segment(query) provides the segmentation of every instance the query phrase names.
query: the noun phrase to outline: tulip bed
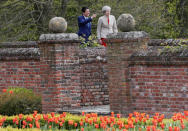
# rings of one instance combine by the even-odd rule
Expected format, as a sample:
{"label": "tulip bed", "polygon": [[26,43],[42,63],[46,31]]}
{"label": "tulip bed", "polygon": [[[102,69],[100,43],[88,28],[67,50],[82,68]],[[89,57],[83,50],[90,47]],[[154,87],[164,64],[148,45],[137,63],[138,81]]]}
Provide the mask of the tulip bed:
{"label": "tulip bed", "polygon": [[110,116],[99,116],[95,113],[86,114],[82,111],[82,115],[78,116],[79,115],[72,115],[68,113],[56,114],[52,112],[51,114],[39,114],[35,110],[34,113],[30,115],[26,115],[20,114],[17,116],[0,116],[0,130],[3,131],[27,131],[50,130],[61,130],[65,131],[69,130],[80,131],[88,131],[92,130],[101,131],[181,131],[188,131],[188,111],[184,111],[184,113],[174,113],[174,115],[170,118],[172,119],[165,119],[165,118],[164,114],[155,113],[152,117],[144,113],[135,112],[131,113],[130,113],[128,118],[121,118],[121,114],[114,114],[112,111]]}

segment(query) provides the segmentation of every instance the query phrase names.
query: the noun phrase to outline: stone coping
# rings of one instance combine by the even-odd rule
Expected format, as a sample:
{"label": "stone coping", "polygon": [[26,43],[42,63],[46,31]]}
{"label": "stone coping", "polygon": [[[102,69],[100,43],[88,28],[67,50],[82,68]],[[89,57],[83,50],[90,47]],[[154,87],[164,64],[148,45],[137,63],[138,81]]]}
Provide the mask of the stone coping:
{"label": "stone coping", "polygon": [[106,41],[110,43],[114,43],[127,42],[136,42],[141,41],[147,39],[149,40],[149,36],[146,32],[142,31],[132,31],[130,32],[124,32],[112,33],[108,35],[107,36],[108,39]]}
{"label": "stone coping", "polygon": [[89,113],[97,113],[99,115],[110,115],[111,111],[110,113],[110,105],[102,105],[98,106],[90,106],[82,107],[74,109],[63,109],[59,111],[57,111],[58,113],[67,112],[71,113],[72,114],[81,114],[82,112]]}
{"label": "stone coping", "polygon": [[0,48],[28,48],[33,47],[37,48],[38,46],[37,42],[35,41],[18,41],[14,42],[1,42],[0,44]]}
{"label": "stone coping", "polygon": [[25,60],[32,59],[39,60],[40,58],[39,48],[0,48],[0,60]]}
{"label": "stone coping", "polygon": [[77,42],[75,43],[80,43],[80,41],[78,35],[74,33],[59,33],[55,34],[42,34],[39,39],[38,43],[40,44],[41,43],[51,43],[49,44],[58,43],[68,43],[66,42],[70,43]]}
{"label": "stone coping", "polygon": [[178,46],[179,44],[183,44],[188,45],[188,39],[152,39],[148,42],[148,46],[167,46],[165,45],[174,46]]}

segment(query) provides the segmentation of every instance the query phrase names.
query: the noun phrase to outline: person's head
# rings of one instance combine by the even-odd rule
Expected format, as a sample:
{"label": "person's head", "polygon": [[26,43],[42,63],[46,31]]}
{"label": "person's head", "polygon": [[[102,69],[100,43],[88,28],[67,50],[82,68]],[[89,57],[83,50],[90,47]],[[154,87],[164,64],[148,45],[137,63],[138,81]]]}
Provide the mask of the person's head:
{"label": "person's head", "polygon": [[83,15],[86,17],[88,17],[90,14],[89,8],[87,7],[82,7],[82,11],[81,9]]}
{"label": "person's head", "polygon": [[102,11],[104,15],[109,16],[111,11],[111,7],[107,6],[103,6]]}

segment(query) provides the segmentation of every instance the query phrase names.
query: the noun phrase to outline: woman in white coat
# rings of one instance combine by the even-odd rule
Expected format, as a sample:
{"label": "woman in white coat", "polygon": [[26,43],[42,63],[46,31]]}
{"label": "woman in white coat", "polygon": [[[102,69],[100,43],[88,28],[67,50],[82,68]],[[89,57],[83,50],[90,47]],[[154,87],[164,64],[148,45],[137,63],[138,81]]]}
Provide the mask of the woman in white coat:
{"label": "woman in white coat", "polygon": [[106,46],[106,45],[105,41],[104,41],[109,33],[117,33],[118,31],[116,23],[116,20],[114,16],[112,15],[110,15],[111,9],[109,6],[104,6],[102,9],[102,11],[104,15],[105,16],[101,16],[98,20],[97,29],[97,36],[98,40],[101,45]]}

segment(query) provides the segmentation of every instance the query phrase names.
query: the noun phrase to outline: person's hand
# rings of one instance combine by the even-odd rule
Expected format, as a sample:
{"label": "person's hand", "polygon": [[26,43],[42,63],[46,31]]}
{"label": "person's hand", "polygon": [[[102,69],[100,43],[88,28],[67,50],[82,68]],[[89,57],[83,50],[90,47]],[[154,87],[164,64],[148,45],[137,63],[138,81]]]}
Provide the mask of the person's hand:
{"label": "person's hand", "polygon": [[91,17],[92,19],[96,17],[96,14],[93,14]]}

